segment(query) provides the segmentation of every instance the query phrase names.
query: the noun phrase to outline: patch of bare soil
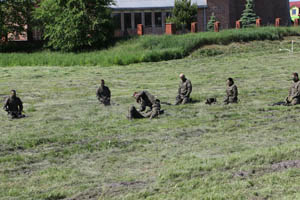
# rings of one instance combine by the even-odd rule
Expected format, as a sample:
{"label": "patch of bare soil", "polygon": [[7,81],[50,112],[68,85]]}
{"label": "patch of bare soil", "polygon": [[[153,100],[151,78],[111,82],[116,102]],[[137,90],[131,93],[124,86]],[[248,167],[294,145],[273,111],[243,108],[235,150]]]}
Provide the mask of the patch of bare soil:
{"label": "patch of bare soil", "polygon": [[289,161],[284,161],[277,163],[272,164],[270,167],[265,168],[255,171],[257,170],[245,171],[239,171],[234,173],[233,176],[236,177],[243,178],[247,178],[251,176],[255,176],[262,175],[267,173],[278,172],[286,170],[292,168],[300,168],[300,160],[293,160]]}
{"label": "patch of bare soil", "polygon": [[241,171],[234,173],[234,177],[236,177],[245,178],[253,175],[257,173],[255,172],[257,171],[253,170],[248,172],[246,171]]}
{"label": "patch of bare soil", "polygon": [[70,200],[97,200],[101,197],[109,197],[116,196],[120,194],[125,193],[130,189],[132,192],[132,190],[136,190],[144,188],[146,184],[146,182],[140,181],[134,181],[130,182],[126,182],[114,183],[108,185],[104,187],[99,187],[88,190],[87,191],[74,196],[74,197],[67,199]]}
{"label": "patch of bare soil", "polygon": [[278,163],[273,164],[271,167],[272,170],[275,171],[281,171],[291,168],[300,168],[300,160],[294,160],[292,161],[285,161]]}
{"label": "patch of bare soil", "polygon": [[101,187],[97,187],[97,188],[92,189],[76,195],[74,197],[68,198],[66,199],[69,200],[88,200],[86,199],[94,200],[99,199],[99,198],[103,193],[102,189]]}

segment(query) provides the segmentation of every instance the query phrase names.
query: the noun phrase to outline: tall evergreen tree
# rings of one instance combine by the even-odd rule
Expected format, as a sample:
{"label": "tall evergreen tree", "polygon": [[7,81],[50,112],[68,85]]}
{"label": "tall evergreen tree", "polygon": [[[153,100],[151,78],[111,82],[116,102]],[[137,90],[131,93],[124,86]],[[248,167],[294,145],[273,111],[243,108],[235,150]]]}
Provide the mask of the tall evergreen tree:
{"label": "tall evergreen tree", "polygon": [[213,12],[207,24],[207,30],[210,31],[214,31],[214,24],[216,21],[216,17],[214,13]]}
{"label": "tall evergreen tree", "polygon": [[254,4],[253,0],[247,0],[246,4],[245,9],[242,14],[242,16],[240,20],[242,24],[242,27],[247,28],[245,27],[250,27],[254,25],[255,25],[257,17],[257,16],[254,10]]}

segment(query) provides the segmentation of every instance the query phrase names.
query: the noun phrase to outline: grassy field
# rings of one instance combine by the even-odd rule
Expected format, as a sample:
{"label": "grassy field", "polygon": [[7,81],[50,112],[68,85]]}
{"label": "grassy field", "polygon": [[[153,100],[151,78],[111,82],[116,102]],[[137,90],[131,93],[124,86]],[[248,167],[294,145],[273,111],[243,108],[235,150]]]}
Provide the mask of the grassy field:
{"label": "grassy field", "polygon": [[[300,43],[295,45],[295,54],[278,50],[290,47],[290,42],[299,38],[287,38],[283,41],[270,41],[241,44],[236,43],[226,46],[206,46],[184,59],[154,63],[143,63],[126,66],[100,67],[0,67],[0,95],[1,103],[12,88],[16,89],[24,102],[26,118],[19,120],[9,120],[4,111],[0,111],[0,199],[35,199],[55,200],[60,199],[233,199],[300,199],[300,167],[299,106],[294,107],[268,106],[286,98],[291,81],[291,72],[299,71],[300,51]],[[126,120],[127,108],[135,102],[131,97],[133,91],[148,90],[163,101],[174,103],[178,84],[178,75],[182,71],[191,80],[194,88],[192,96],[196,103],[179,107],[163,105],[165,112],[159,119],[150,120],[146,119],[130,121]],[[240,104],[225,106],[221,103],[225,94],[225,84],[228,77],[234,77],[240,93]],[[105,79],[112,92],[114,105],[108,108],[99,105],[94,95],[101,78]],[[219,104],[211,106],[204,105],[204,100],[209,97],[217,97]]]}
{"label": "grassy field", "polygon": [[146,35],[141,37],[137,37],[116,43],[113,47],[101,51],[97,51],[73,53],[67,53],[46,51],[42,51],[30,53],[6,53],[0,54],[0,67],[7,66],[101,66],[126,65],[135,63],[150,62],[164,61],[183,58],[190,55],[193,52],[200,47],[207,45],[218,44],[227,45],[233,42],[242,42],[270,40],[281,40],[286,36],[300,36],[300,27],[262,27],[260,28],[252,28],[236,30],[234,29],[224,30],[218,33],[212,32],[202,32],[194,34],[174,35]]}

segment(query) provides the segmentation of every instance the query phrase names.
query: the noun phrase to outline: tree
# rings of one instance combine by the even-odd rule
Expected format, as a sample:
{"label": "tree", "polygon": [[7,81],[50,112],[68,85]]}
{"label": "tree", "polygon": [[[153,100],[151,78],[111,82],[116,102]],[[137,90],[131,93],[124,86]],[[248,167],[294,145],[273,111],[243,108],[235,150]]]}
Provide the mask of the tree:
{"label": "tree", "polygon": [[254,10],[254,5],[253,0],[247,0],[245,9],[242,14],[242,16],[240,20],[242,24],[242,26],[246,28],[246,27],[250,27],[256,24],[257,15],[256,14]]}
{"label": "tree", "polygon": [[113,0],[42,0],[35,12],[36,18],[42,23],[43,29],[43,36],[48,42],[48,46],[56,50],[69,51],[76,51],[86,47],[89,47],[98,45],[103,46],[111,39],[113,30],[113,23],[111,17],[111,11],[109,7],[113,2]]}
{"label": "tree", "polygon": [[197,10],[198,10],[197,4],[193,4],[192,5],[191,0],[175,0],[175,5],[172,12],[173,16],[173,22],[176,23],[177,27],[179,25],[186,25],[190,26],[193,21],[194,21],[197,14]]}
{"label": "tree", "polygon": [[214,24],[217,20],[216,21],[216,17],[214,13],[213,12],[208,22],[207,26],[207,30],[210,31],[214,31]]}
{"label": "tree", "polygon": [[19,0],[17,1],[13,0],[0,0],[0,35],[2,36],[6,36],[6,38],[9,33],[18,34],[22,34],[27,31],[28,40],[32,40],[32,33],[31,28],[34,24],[34,20],[32,16],[33,10],[35,9],[36,1],[32,0]]}

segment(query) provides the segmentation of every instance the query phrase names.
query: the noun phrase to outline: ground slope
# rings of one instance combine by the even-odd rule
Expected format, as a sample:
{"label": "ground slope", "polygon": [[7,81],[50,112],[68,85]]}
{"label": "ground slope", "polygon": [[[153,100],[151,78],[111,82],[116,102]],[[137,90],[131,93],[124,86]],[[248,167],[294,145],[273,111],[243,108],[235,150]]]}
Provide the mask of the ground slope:
{"label": "ground slope", "polygon": [[[291,37],[282,44],[278,42],[255,42],[244,46],[239,44],[223,47],[219,46],[207,47],[194,53],[189,58],[171,61],[104,68],[98,67],[14,67],[0,68],[0,97],[2,101],[12,87],[18,91],[25,104],[27,118],[15,121],[9,120],[3,111],[0,115],[0,199],[176,199],[300,199],[300,189],[300,139],[299,135],[300,121],[299,107],[274,107],[267,105],[285,98],[291,83],[291,73],[299,70],[299,45],[295,47],[296,52],[292,55],[286,51],[279,51],[280,47],[288,48]],[[192,96],[194,104],[176,107],[163,105],[166,113],[158,119],[151,120],[128,121],[125,117],[128,108],[135,101],[130,97],[134,91],[145,89],[156,95],[163,101],[174,103],[178,84],[178,74],[183,72],[192,80],[194,88]],[[221,104],[225,89],[225,82],[228,77],[234,78],[240,92],[240,104],[225,106]],[[116,104],[109,108],[100,106],[95,97],[95,92],[101,78],[105,79],[113,94],[112,101]],[[208,97],[218,97],[219,104],[212,106],[206,106],[203,101]],[[212,53],[219,56],[210,57]]]}

